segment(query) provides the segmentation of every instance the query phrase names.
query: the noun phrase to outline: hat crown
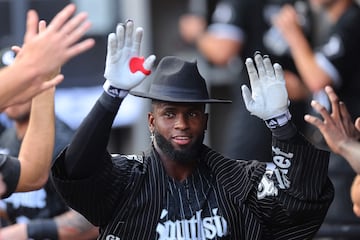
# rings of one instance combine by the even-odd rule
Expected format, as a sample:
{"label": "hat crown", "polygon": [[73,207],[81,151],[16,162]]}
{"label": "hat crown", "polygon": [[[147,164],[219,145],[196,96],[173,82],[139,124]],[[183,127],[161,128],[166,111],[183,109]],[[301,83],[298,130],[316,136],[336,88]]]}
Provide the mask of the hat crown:
{"label": "hat crown", "polygon": [[200,74],[197,67],[196,62],[187,62],[179,58],[170,56],[168,57],[164,57],[160,62],[156,71],[154,75],[153,81],[150,87],[149,94],[157,96],[164,96],[175,99],[184,100],[203,100],[209,98],[206,85],[204,78]]}

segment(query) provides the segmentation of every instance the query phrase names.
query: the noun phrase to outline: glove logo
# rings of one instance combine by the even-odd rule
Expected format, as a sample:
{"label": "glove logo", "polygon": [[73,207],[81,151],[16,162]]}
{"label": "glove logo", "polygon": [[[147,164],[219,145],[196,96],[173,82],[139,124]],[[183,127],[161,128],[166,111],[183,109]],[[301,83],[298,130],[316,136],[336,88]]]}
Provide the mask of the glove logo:
{"label": "glove logo", "polygon": [[269,128],[275,128],[279,125],[278,121],[274,118],[268,120],[266,120],[266,123]]}
{"label": "glove logo", "polygon": [[143,65],[144,61],[145,61],[144,57],[133,57],[132,59],[131,57],[129,64],[130,70],[133,74],[134,73],[138,71],[142,72],[143,74],[148,75],[152,72],[151,71],[144,68]]}
{"label": "glove logo", "polygon": [[112,86],[109,86],[108,93],[109,93],[113,96],[119,96],[120,94],[120,89],[116,88]]}

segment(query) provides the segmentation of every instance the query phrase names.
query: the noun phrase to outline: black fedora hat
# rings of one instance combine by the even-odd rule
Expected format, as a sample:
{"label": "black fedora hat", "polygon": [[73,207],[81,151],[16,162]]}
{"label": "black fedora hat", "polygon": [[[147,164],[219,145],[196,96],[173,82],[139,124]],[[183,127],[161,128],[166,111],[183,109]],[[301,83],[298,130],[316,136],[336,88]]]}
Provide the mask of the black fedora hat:
{"label": "black fedora hat", "polygon": [[194,62],[189,62],[175,56],[168,56],[161,59],[155,72],[148,92],[129,91],[131,95],[155,100],[171,102],[188,103],[231,103],[231,100],[210,99],[209,96],[204,78],[200,74],[198,70],[196,61]]}

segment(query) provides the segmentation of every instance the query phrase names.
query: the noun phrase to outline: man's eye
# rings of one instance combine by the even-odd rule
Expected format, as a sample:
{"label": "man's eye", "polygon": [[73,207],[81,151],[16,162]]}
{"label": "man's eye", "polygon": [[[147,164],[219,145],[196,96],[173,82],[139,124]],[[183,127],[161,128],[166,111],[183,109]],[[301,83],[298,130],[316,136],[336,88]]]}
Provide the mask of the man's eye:
{"label": "man's eye", "polygon": [[193,118],[198,116],[199,114],[196,112],[191,112],[190,111],[189,116]]}
{"label": "man's eye", "polygon": [[174,117],[175,114],[171,112],[166,112],[164,115],[169,118]]}

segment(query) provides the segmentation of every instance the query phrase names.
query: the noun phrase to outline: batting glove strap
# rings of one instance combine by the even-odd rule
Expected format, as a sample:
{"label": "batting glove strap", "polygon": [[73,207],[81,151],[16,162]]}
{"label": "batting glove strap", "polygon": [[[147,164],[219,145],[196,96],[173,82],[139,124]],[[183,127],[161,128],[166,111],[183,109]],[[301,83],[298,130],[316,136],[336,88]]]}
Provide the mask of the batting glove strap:
{"label": "batting glove strap", "polygon": [[268,128],[273,129],[275,129],[283,126],[286,125],[291,118],[291,115],[288,109],[286,112],[278,116],[273,117],[269,119],[265,120],[265,122]]}
{"label": "batting glove strap", "polygon": [[106,93],[113,97],[124,98],[126,97],[129,92],[129,91],[117,88],[111,85],[111,84],[107,79],[103,85],[103,89],[104,89]]}

